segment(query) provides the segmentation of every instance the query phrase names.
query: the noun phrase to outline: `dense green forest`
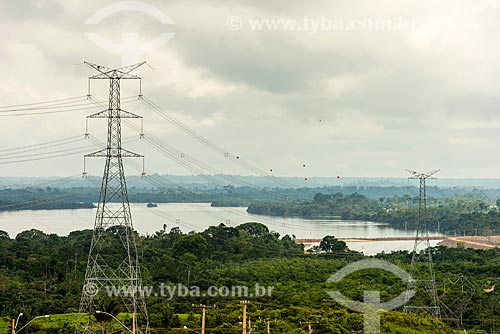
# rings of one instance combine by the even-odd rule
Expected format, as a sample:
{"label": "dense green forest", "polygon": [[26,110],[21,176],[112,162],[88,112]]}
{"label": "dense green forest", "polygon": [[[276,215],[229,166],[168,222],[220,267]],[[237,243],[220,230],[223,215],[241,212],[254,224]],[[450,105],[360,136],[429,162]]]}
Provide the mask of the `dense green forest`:
{"label": "dense green forest", "polygon": [[[183,234],[177,227],[168,232],[160,231],[151,236],[136,236],[140,250],[144,284],[154,286],[159,284],[197,286],[203,289],[213,285],[218,286],[273,286],[272,295],[258,298],[249,297],[248,311],[255,332],[263,332],[267,324],[265,319],[270,319],[273,333],[306,333],[307,323],[311,322],[316,333],[361,333],[363,328],[362,315],[347,310],[328,297],[326,291],[335,289],[356,300],[363,300],[363,290],[380,290],[382,300],[389,300],[407,288],[400,279],[384,271],[371,270],[359,272],[335,285],[324,283],[334,273],[347,264],[363,258],[361,254],[347,250],[344,243],[330,236],[324,238],[316,252],[305,254],[302,245],[296,244],[292,236],[281,236],[259,223],[246,223],[234,228],[222,225],[197,233]],[[0,233],[0,316],[3,321],[0,327],[8,331],[8,321],[22,312],[21,323],[41,314],[68,314],[53,317],[48,321],[38,320],[27,328],[27,332],[72,333],[82,287],[87,255],[92,235],[90,230],[76,231],[67,236],[48,235],[36,230],[21,232],[13,240],[5,233]],[[498,327],[500,320],[500,293],[495,290],[487,293],[482,290],[496,283],[499,279],[500,257],[497,250],[481,251],[438,247],[433,249],[439,297],[447,303],[454,319],[462,308],[462,327],[476,330],[468,333],[484,333]],[[240,298],[218,297],[175,297],[171,299],[151,295],[147,300],[153,332],[184,333],[183,327],[200,329],[199,310],[191,308],[192,304],[216,304],[219,308],[207,311],[207,326],[211,333],[237,333],[241,331],[241,311]],[[382,333],[450,333],[460,325],[454,320],[446,324],[424,315],[404,314],[396,310],[382,315]],[[407,270],[412,257],[407,251],[390,254],[379,254],[379,258],[392,262]],[[131,319],[118,308],[114,312],[124,321]],[[471,281],[472,289],[465,289],[460,277]],[[109,320],[106,326],[111,330],[117,324]]]}
{"label": "dense green forest", "polygon": [[[297,216],[309,218],[336,217],[347,220],[362,220],[386,223],[395,228],[402,229],[415,229],[418,219],[418,198],[407,195],[402,197],[397,196],[387,197],[382,197],[376,200],[357,193],[346,195],[341,193],[329,194],[316,193],[312,200],[298,201],[286,204],[274,202],[259,202],[251,204],[248,208],[248,212],[254,214],[262,214],[276,216]],[[500,212],[496,203],[489,201],[479,192],[440,198],[432,198],[428,199],[427,215],[428,219],[428,226],[430,230],[452,235],[485,235],[500,234]]]}
{"label": "dense green forest", "polygon": [[[309,188],[260,188],[249,186],[237,187],[229,185],[224,187],[208,188],[194,187],[188,188],[172,186],[159,188],[129,187],[129,201],[137,203],[178,203],[197,202],[210,203],[214,206],[248,206],[257,203],[274,203],[271,205],[292,205],[313,200],[315,194],[341,194],[346,195],[359,194],[377,203],[380,199],[384,199],[384,204],[393,206],[399,202],[406,202],[418,194],[418,189],[412,186],[336,186]],[[57,187],[42,187],[10,188],[0,189],[0,210],[41,209],[90,208],[98,200],[100,187]],[[494,200],[489,195],[491,190],[473,190],[462,188],[446,188],[428,187],[428,195],[442,201],[452,198],[463,199],[467,201],[475,200],[486,205],[494,204]],[[270,214],[274,214],[271,210]]]}
{"label": "dense green forest", "polygon": [[94,207],[92,200],[86,200],[76,199],[75,192],[61,191],[60,189],[47,187],[49,188],[34,188],[12,189],[11,188],[0,190],[0,211],[17,210],[29,209],[30,210],[37,210],[41,209],[45,210],[58,209],[69,209],[90,208]]}

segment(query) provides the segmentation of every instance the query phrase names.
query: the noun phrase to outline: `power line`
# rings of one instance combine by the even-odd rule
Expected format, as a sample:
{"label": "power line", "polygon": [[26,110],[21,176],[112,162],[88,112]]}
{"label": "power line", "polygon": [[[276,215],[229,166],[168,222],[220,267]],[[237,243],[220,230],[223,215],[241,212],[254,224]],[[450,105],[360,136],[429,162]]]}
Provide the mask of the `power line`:
{"label": "power line", "polygon": [[148,98],[144,96],[140,101],[152,110],[156,112],[163,118],[190,136],[216,153],[225,157],[249,171],[258,175],[267,177],[285,187],[294,188],[296,185],[280,179],[273,175],[271,175],[259,168],[250,164],[239,157],[229,152],[220,146],[206,138],[197,132],[181,122],[173,116],[168,113]]}
{"label": "power line", "polygon": [[[92,106],[91,103],[87,103],[83,104],[77,104],[61,106],[49,107],[32,108],[0,111],[0,112],[4,112],[7,114],[0,114],[0,117],[11,117],[28,116],[39,115],[54,114],[86,110],[95,109],[95,106]],[[34,111],[39,110],[47,110],[49,111],[27,112],[18,112],[21,111],[29,111],[32,110]],[[124,104],[129,103],[135,101],[125,101],[121,103]],[[64,109],[62,110],[51,110],[53,109]]]}
{"label": "power line", "polygon": [[[166,143],[159,138],[151,134],[147,131],[142,131],[145,135],[144,138],[146,143],[167,157],[193,173],[194,174],[205,179],[210,183],[218,187],[223,187],[227,185],[224,181],[257,190],[253,184],[240,179],[235,176],[225,174],[221,171],[214,168],[176,149],[172,146]],[[262,192],[270,196],[283,201],[288,199],[288,196],[283,194],[264,189],[258,189],[258,191]],[[137,127],[129,122],[124,123],[137,132]],[[207,171],[210,174],[206,174]]]}
{"label": "power line", "polygon": [[[83,138],[83,135],[77,135],[75,136],[71,136],[66,138],[54,140],[49,141],[37,144],[28,145],[24,146],[21,146],[13,148],[1,149],[0,152],[14,151],[22,149],[31,148],[34,148],[34,150],[40,149],[38,147],[40,146],[44,146],[52,144],[59,143],[76,139],[77,138]],[[35,148],[33,147],[37,147],[38,148]]]}
{"label": "power line", "polygon": [[[222,187],[226,185],[218,180],[214,176],[210,175],[204,174],[204,164],[196,164],[197,160],[193,159],[185,159],[187,155],[186,155],[172,147],[153,135],[146,131],[144,131],[145,135],[144,138],[148,144],[180,165],[189,170],[194,174],[204,178],[210,183],[214,184],[216,186]],[[258,220],[266,223],[272,225],[284,227],[292,227],[304,230],[313,231],[317,231],[317,228],[306,228],[302,226],[288,223],[278,223],[260,216]],[[223,207],[223,211],[230,211],[234,214],[245,218],[249,218],[240,212],[232,208],[227,208]],[[264,192],[279,198],[282,200],[287,197],[285,196],[264,190],[260,190]],[[230,220],[222,216],[218,216],[215,220],[221,220],[226,224]],[[125,124],[129,126],[132,129],[136,131],[138,127],[129,122],[125,121]],[[243,184],[238,179],[231,178],[228,180],[235,183]],[[253,188],[253,185],[243,182],[244,185]],[[213,213],[204,213],[210,216],[213,218]],[[97,140],[92,136],[88,136],[94,140]],[[190,164],[188,160],[192,161]],[[198,210],[202,211],[199,207]],[[132,164],[135,162],[129,162]]]}
{"label": "power line", "polygon": [[86,149],[82,150],[74,151],[72,153],[60,154],[46,157],[36,158],[25,159],[12,161],[2,162],[0,162],[0,165],[13,164],[26,162],[37,161],[62,157],[78,154],[86,152]]}
{"label": "power line", "polygon": [[[11,159],[23,158],[30,157],[40,156],[59,153],[66,152],[76,149],[90,148],[94,146],[92,146],[86,145],[88,146],[84,146],[75,148],[71,148],[60,150],[46,152],[40,153],[36,153],[24,155],[12,155],[0,156],[0,160]],[[77,142],[84,140],[83,138],[82,138],[75,141],[64,143],[65,144]],[[15,153],[11,153],[13,154],[22,153],[33,151],[34,150],[29,150],[31,151],[23,151]],[[57,146],[62,146],[60,145],[56,145],[52,146],[49,146],[44,149],[51,148]]]}
{"label": "power line", "polygon": [[[168,78],[158,71],[157,71],[152,67],[148,65],[155,73],[160,75],[165,80],[172,90],[172,91],[176,93],[178,97],[182,98],[191,103],[191,104],[200,108],[207,113],[210,114],[214,113],[214,109],[208,108],[206,104],[201,102],[200,100],[188,94],[177,86],[176,86],[172,80],[168,80]],[[275,150],[272,150],[265,146],[260,145],[261,148],[267,148],[274,156],[278,155],[289,159],[295,159],[295,157],[285,154],[281,151],[276,152]],[[219,120],[226,123],[231,127],[235,125],[226,118],[224,117]],[[253,135],[253,133],[247,132],[243,134],[241,131],[245,131],[245,128],[241,129],[240,127],[239,132],[245,136],[249,137]],[[293,185],[294,187],[301,186],[298,184],[291,183],[285,180],[289,185]],[[275,175],[266,174],[269,176],[276,177]]]}
{"label": "power line", "polygon": [[36,112],[28,113],[5,114],[0,115],[0,117],[11,117],[28,116],[39,115],[54,114],[70,112],[76,111],[80,111],[92,109],[96,109],[94,108],[96,107],[92,106],[91,107],[77,108],[63,110],[49,111]]}
{"label": "power line", "polygon": [[[85,106],[89,106],[90,104],[88,101],[87,103],[85,98],[84,100],[78,101],[79,100],[72,102],[60,103],[48,105],[37,106],[24,108],[19,108],[0,110],[0,113],[16,112],[21,111],[42,110],[53,109],[57,109],[73,107]],[[85,102],[85,103],[78,103],[80,102]]]}
{"label": "power line", "polygon": [[[0,156],[0,160],[8,160],[15,159],[11,161],[0,161],[0,165],[7,164],[11,164],[27,162],[43,160],[50,159],[67,156],[84,153],[89,149],[94,147],[94,145],[88,145],[76,147],[60,150],[38,153],[17,156],[9,155],[4,156]],[[69,141],[62,143],[50,146],[50,145],[43,148],[44,149],[53,147],[60,146],[84,140],[82,136],[82,139]],[[138,140],[137,138],[129,138],[123,141],[125,143],[129,143]],[[38,148],[24,151],[20,151],[12,154],[34,151],[39,150]]]}
{"label": "power line", "polygon": [[[295,228],[306,231],[317,231],[322,229],[314,227],[309,228],[299,225],[288,223],[279,223],[263,217],[259,216],[256,220],[260,222],[268,224],[272,226],[289,227]],[[158,187],[163,188],[167,188],[163,182],[167,183],[170,186],[174,186],[181,189],[186,191],[188,190],[167,180],[163,178],[161,181],[150,174],[157,174],[152,171],[148,169],[144,169],[147,173],[145,180]],[[185,203],[187,204],[195,209],[216,220],[217,221],[222,221],[225,225],[229,225],[230,219],[217,213],[212,213],[207,210],[205,210],[195,203]],[[232,208],[228,207],[221,207],[222,211],[230,212],[233,214],[241,217],[247,219],[250,217]],[[139,171],[141,168],[135,162],[129,161],[127,163],[133,166],[133,168],[135,164],[135,169]],[[324,228],[324,231],[330,231],[331,229]]]}
{"label": "power line", "polygon": [[12,108],[35,105],[51,103],[56,102],[73,100],[78,99],[85,98],[85,95],[81,96],[79,96],[67,98],[58,99],[45,101],[40,102],[36,102],[24,104],[9,105],[5,106],[0,106],[0,109],[11,108]]}
{"label": "power line", "polygon": [[[140,129],[130,121],[125,120],[125,124],[138,133],[145,139],[146,143],[181,166],[192,172],[194,174],[206,179],[210,183],[214,184],[216,186],[224,186],[228,185],[218,180],[219,179],[227,181],[225,182],[234,183],[251,188],[255,187],[250,183],[230,175],[226,175],[222,172],[176,149],[159,138],[141,128]],[[260,191],[281,200],[286,200],[288,196],[262,189]],[[99,105],[99,101],[95,101],[95,105]],[[210,173],[214,175],[207,175],[205,172]],[[199,138],[203,138],[200,134]],[[194,130],[190,131],[194,133]]]}

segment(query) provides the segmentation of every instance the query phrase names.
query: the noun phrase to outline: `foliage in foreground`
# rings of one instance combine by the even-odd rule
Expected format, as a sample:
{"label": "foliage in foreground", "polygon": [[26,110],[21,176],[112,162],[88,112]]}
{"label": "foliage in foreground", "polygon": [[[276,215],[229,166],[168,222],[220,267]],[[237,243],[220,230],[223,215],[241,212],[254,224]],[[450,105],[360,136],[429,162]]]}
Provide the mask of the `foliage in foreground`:
{"label": "foliage in foreground", "polygon": [[[372,270],[355,273],[334,286],[325,282],[330,276],[345,265],[363,258],[361,254],[349,251],[332,237],[324,238],[320,251],[314,254],[304,254],[302,246],[295,243],[293,236],[280,236],[258,223],[247,223],[235,228],[225,226],[211,227],[200,233],[183,234],[177,229],[162,231],[148,237],[136,236],[139,244],[145,284],[158,287],[161,282],[171,286],[181,283],[187,286],[199,286],[202,290],[212,286],[274,286],[273,295],[259,298],[249,297],[248,315],[256,332],[263,332],[269,318],[273,333],[305,333],[309,321],[317,333],[361,333],[363,325],[362,315],[347,310],[328,297],[326,291],[336,289],[355,300],[363,300],[363,290],[379,290],[383,301],[392,299],[406,288],[405,284],[389,273]],[[38,230],[21,232],[14,240],[4,234],[0,239],[0,318],[0,331],[8,332],[8,321],[20,312],[25,314],[20,320],[21,326],[34,316],[48,313],[58,315],[46,320],[38,320],[24,330],[28,332],[65,333],[73,332],[75,319],[73,313],[77,312],[83,279],[87,253],[92,235],[91,231],[76,231],[65,237],[44,234]],[[480,251],[437,247],[433,249],[438,282],[443,282],[464,273],[476,289],[463,314],[464,323],[468,328],[489,329],[495,326],[500,314],[499,304],[500,294],[495,290],[486,294],[482,289],[496,283],[500,269],[500,258],[496,250]],[[170,298],[153,296],[148,299],[151,324],[156,332],[185,333],[184,326],[198,331],[200,327],[200,310],[191,308],[192,304],[218,305],[217,309],[207,311],[207,327],[212,329],[208,333],[237,333],[241,331],[242,306],[238,303],[241,298],[177,297]],[[388,312],[382,316],[382,333],[451,333],[450,327],[432,318],[422,315]],[[407,252],[379,255],[379,257],[397,264],[407,270],[411,257]],[[439,294],[444,298],[452,292],[460,298],[460,287],[439,284]],[[128,325],[131,318],[121,310],[120,318]],[[110,320],[106,325],[110,333],[116,328],[117,324]],[[467,319],[491,319],[491,322],[474,322]]]}

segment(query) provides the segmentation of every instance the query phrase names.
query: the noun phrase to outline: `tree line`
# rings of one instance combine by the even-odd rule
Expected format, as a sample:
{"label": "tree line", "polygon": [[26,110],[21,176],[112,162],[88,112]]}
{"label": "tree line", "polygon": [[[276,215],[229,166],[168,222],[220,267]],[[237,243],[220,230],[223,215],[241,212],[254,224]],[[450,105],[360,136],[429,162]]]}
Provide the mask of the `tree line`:
{"label": "tree line", "polygon": [[[387,273],[353,276],[336,286],[329,286],[325,281],[335,272],[347,264],[364,258],[362,254],[350,250],[333,236],[326,236],[314,252],[305,254],[302,244],[296,244],[294,236],[281,236],[259,223],[252,222],[233,227],[222,225],[210,227],[200,232],[183,233],[177,228],[159,231],[151,236],[135,235],[139,248],[144,285],[157,286],[161,283],[172,285],[198,286],[204,289],[210,286],[253,286],[257,284],[274,287],[272,295],[256,298],[249,297],[248,313],[255,331],[264,330],[267,324],[264,319],[270,319],[273,333],[306,333],[307,323],[311,322],[316,333],[361,333],[363,329],[363,315],[348,310],[329,298],[325,291],[329,289],[340,289],[350,298],[362,300],[364,289],[380,289],[382,299],[387,300],[406,287],[399,280]],[[59,236],[29,229],[11,238],[4,232],[0,234],[0,317],[6,323],[21,312],[26,315],[19,320],[24,322],[37,314],[75,314],[78,308],[92,230],[73,231],[67,236]],[[183,333],[184,328],[200,328],[199,312],[191,307],[192,304],[218,305],[217,309],[208,311],[207,326],[212,333],[241,332],[241,306],[238,299],[219,297],[175,297],[167,300],[161,296],[151,296],[147,301],[153,332]],[[436,250],[437,267],[453,270],[470,269],[474,261],[491,261],[476,284],[485,284],[497,274],[500,263],[496,251],[484,252],[461,250],[464,254],[440,248]],[[405,314],[395,311],[382,316],[383,333],[440,333],[453,332],[448,324],[424,315]],[[28,332],[74,333],[74,328],[68,320],[60,320],[56,327],[44,327],[42,322],[31,325]],[[495,316],[497,303],[481,297],[476,300],[485,304],[470,309],[468,317]],[[407,269],[410,256],[406,251],[382,257],[400,264]],[[123,321],[129,321],[130,316],[124,315],[124,310],[111,300],[105,307],[110,312],[121,315]],[[116,323],[106,318],[106,329],[111,332]],[[106,249],[113,249],[115,240],[110,242]]]}
{"label": "tree line", "polygon": [[[330,194],[316,193],[312,200],[297,201],[290,203],[264,202],[256,202],[250,205],[247,210],[249,213],[256,214],[287,217],[324,218],[338,218],[346,220],[360,220],[386,223],[395,229],[416,229],[418,222],[418,210],[419,202],[418,198],[407,195],[402,197],[396,196],[372,199],[357,193],[347,195],[340,193]],[[500,234],[500,212],[497,205],[500,201],[489,201],[479,193],[465,194],[441,198],[427,198],[427,222],[429,230],[451,235],[485,235]]]}

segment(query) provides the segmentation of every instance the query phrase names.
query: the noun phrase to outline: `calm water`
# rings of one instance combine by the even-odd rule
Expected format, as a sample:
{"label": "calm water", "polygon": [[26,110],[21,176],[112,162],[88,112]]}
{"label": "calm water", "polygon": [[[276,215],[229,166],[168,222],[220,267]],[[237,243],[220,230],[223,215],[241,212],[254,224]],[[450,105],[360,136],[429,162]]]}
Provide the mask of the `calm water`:
{"label": "calm water", "polygon": [[[380,223],[357,221],[323,220],[311,220],[299,218],[288,218],[252,215],[247,213],[245,208],[214,208],[207,204],[164,204],[160,203],[157,208],[147,208],[145,204],[131,204],[134,227],[143,235],[151,234],[163,229],[165,224],[168,230],[173,227],[178,226],[183,232],[196,231],[201,231],[212,225],[224,224],[230,226],[236,226],[245,222],[254,221],[266,224],[270,229],[283,235],[287,234],[294,235],[298,238],[320,239],[327,235],[333,235],[340,238],[348,238],[405,237],[415,235],[414,231],[397,230]],[[75,230],[92,229],[96,210],[92,209],[78,209],[76,210],[61,210],[13,211],[0,213],[0,229],[8,232],[12,238],[20,232],[34,228],[49,233],[54,233],[60,235],[66,235]],[[390,242],[349,242],[348,244],[351,249],[362,251],[366,254],[373,254],[383,251],[387,252],[402,249],[409,250],[413,248],[413,241],[392,241]],[[438,241],[432,241],[433,246]]]}

